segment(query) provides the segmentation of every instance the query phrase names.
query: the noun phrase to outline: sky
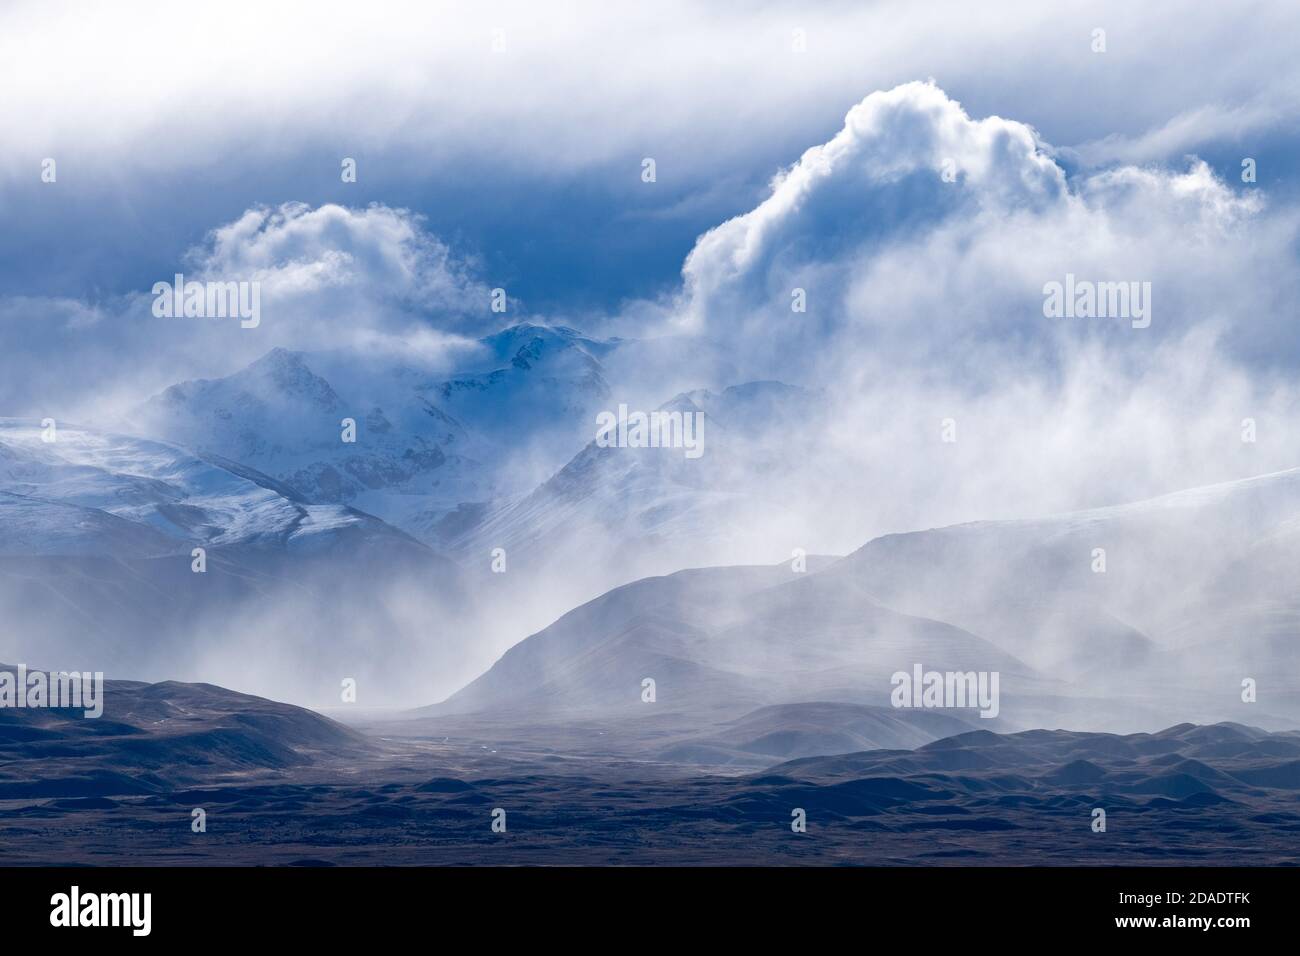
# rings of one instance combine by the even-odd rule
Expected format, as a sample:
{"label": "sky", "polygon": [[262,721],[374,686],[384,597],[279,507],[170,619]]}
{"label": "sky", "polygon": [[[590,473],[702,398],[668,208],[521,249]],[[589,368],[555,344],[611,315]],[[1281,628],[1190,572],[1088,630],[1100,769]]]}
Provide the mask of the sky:
{"label": "sky", "polygon": [[[670,290],[697,234],[752,207],[775,172],[836,132],[847,110],[871,92],[931,77],[974,116],[999,115],[1025,122],[1077,162],[1175,162],[1193,151],[1229,175],[1245,150],[1260,153],[1260,188],[1293,191],[1298,69],[1286,40],[1300,15],[1287,3],[1208,8],[1196,3],[1004,3],[991,15],[965,3],[750,4],[735,12],[700,4],[378,3],[362,17],[350,3],[223,4],[219,11],[167,3],[97,4],[16,2],[0,10],[0,113],[6,120],[6,147],[0,160],[5,230],[0,292],[99,298],[141,288],[207,232],[257,204],[383,203],[427,215],[429,231],[483,261],[488,272],[538,310],[611,309],[622,300]],[[41,189],[40,161],[60,160],[58,190]],[[642,188],[640,162],[649,155],[658,161],[655,189]],[[338,181],[342,156],[359,160],[357,183]],[[1090,51],[1094,28],[1106,29],[1106,53]],[[791,50],[794,30],[805,31],[807,53]]]}
{"label": "sky", "polygon": [[[684,3],[314,4],[126,5],[15,2],[0,8],[0,220],[0,414],[90,417],[126,408],[179,379],[230,374],[276,345],[418,355],[436,363],[503,322],[487,305],[494,287],[509,293],[509,318],[560,323],[599,335],[699,337],[683,368],[702,387],[760,378],[855,390],[854,415],[931,417],[942,403],[1058,435],[1124,425],[1117,446],[1138,453],[1189,429],[1190,408],[1207,417],[1206,434],[1233,433],[1246,414],[1274,416],[1271,451],[1227,468],[1198,443],[1160,457],[1130,494],[1292,463],[1290,383],[1300,356],[1295,326],[1300,80],[1291,42],[1300,14],[1295,4],[1085,3],[754,3],[739,7]],[[199,327],[152,317],[150,288],[181,270],[192,277],[259,279],[273,318],[251,333],[232,324]],[[1115,320],[1047,320],[1042,287],[1067,276],[1152,283],[1154,320],[1143,330]],[[1123,494],[1110,487],[1052,498],[1052,506]],[[808,310],[793,320],[789,297],[804,288]],[[341,181],[343,159],[356,159],[357,182]],[[1060,440],[1062,469],[1080,444]],[[56,181],[41,181],[44,160],[56,161]]]}

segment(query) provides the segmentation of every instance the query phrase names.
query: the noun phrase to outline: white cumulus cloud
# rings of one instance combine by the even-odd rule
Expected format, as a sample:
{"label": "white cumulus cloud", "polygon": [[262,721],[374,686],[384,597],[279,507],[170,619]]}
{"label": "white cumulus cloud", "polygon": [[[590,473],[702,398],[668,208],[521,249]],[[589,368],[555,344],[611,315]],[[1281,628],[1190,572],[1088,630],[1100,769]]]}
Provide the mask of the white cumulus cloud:
{"label": "white cumulus cloud", "polygon": [[[915,82],[870,95],[849,111],[842,130],[824,145],[813,147],[774,180],[770,194],[756,208],[702,235],[685,261],[677,328],[728,342],[728,358],[755,374],[816,380],[842,365],[909,363],[926,372],[979,372],[972,360],[988,350],[1046,363],[1076,340],[1102,339],[1121,351],[1146,350],[1153,340],[1183,336],[1205,323],[1227,331],[1248,325],[1255,342],[1284,332],[1271,317],[1276,297],[1294,287],[1295,270],[1287,249],[1297,223],[1290,213],[1270,214],[1263,192],[1229,187],[1198,160],[1181,169],[1123,166],[1070,179],[1032,128],[1008,118],[972,118],[936,84]],[[1093,282],[1151,282],[1154,320],[1139,338],[1128,324],[1110,319],[1055,321],[1043,317],[1043,286],[1071,274]],[[800,289],[807,312],[791,307]]]}

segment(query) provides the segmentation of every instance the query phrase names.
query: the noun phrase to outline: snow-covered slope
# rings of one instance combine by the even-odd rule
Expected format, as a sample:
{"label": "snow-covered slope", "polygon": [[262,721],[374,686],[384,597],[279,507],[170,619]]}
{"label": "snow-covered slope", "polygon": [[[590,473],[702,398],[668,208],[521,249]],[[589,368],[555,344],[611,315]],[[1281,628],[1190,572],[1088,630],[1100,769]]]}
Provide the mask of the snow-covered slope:
{"label": "snow-covered slope", "polygon": [[594,419],[586,446],[551,477],[527,495],[447,518],[440,539],[450,551],[476,554],[504,547],[520,566],[581,557],[584,563],[622,568],[623,579],[721,559],[724,545],[751,527],[744,517],[786,497],[789,479],[802,462],[796,450],[799,421],[820,411],[821,396],[803,389],[774,382],[757,382],[728,388],[720,393],[700,390],[680,395],[660,407],[663,411],[703,414],[702,453],[692,459],[680,448],[601,447],[595,440]]}
{"label": "snow-covered slope", "polygon": [[308,505],[289,489],[249,469],[203,459],[175,445],[65,425],[55,427],[53,442],[45,442],[38,422],[0,418],[0,528],[0,555],[98,555],[115,558],[139,558],[189,554],[193,548],[280,548],[290,551],[323,549],[345,532],[358,532],[396,542],[403,536],[374,518],[342,505]]}
{"label": "snow-covered slope", "polygon": [[[355,678],[375,702],[417,692],[473,663],[461,640],[470,605],[456,566],[401,531],[343,504],[307,504],[290,489],[243,466],[204,459],[167,443],[60,425],[48,444],[36,422],[0,418],[0,655],[8,660],[146,678],[167,675],[206,679],[302,701],[336,704],[342,678]],[[207,567],[196,572],[192,551],[204,548]]]}
{"label": "snow-covered slope", "polygon": [[[311,356],[277,348],[243,370],[223,379],[180,383],[151,399],[133,415],[133,427],[143,434],[154,435],[255,468],[281,480],[305,500],[315,502],[350,502],[368,491],[385,490],[395,493],[418,493],[454,501],[480,494],[481,469],[460,452],[470,444],[465,428],[409,388],[404,405],[383,407],[350,395],[346,398],[311,368]],[[356,442],[344,442],[344,419],[355,421]]]}
{"label": "snow-covered slope", "polygon": [[[571,329],[519,324],[484,339],[452,370],[381,360],[354,353],[272,351],[241,371],[220,379],[179,383],[144,403],[123,423],[131,432],[157,437],[254,468],[279,480],[309,503],[350,503],[420,537],[449,510],[463,502],[483,501],[522,490],[533,468],[557,467],[580,446],[587,421],[608,395],[600,359],[619,344],[588,339]],[[344,419],[355,421],[355,441],[344,441]],[[529,471],[515,466],[529,461]]]}

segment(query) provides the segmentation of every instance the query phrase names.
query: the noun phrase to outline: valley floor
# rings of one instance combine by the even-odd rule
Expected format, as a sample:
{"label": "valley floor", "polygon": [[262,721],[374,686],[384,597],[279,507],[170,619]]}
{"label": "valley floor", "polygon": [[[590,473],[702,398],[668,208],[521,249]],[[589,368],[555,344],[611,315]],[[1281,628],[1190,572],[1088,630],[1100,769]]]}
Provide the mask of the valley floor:
{"label": "valley floor", "polygon": [[[1181,726],[1159,734],[1128,737],[1036,731],[1028,735],[967,734],[912,751],[883,751],[795,761],[757,774],[720,776],[614,757],[579,759],[554,755],[499,755],[422,741],[387,741],[372,759],[341,761],[211,786],[137,796],[96,794],[0,801],[0,865],[646,865],[1300,865],[1300,782],[1293,735],[1239,736],[1230,726]],[[192,809],[206,812],[206,833],[191,832]],[[792,810],[806,812],[807,833],[792,832]],[[1093,832],[1093,810],[1106,809],[1106,832]],[[505,809],[506,832],[492,832],[493,810]]]}

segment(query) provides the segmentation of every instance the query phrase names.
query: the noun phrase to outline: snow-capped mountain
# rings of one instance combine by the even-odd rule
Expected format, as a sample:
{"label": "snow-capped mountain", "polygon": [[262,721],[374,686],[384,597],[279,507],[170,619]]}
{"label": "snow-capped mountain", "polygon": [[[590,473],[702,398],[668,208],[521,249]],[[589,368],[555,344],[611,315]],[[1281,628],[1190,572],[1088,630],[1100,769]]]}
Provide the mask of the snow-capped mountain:
{"label": "snow-capped mountain", "polygon": [[[597,414],[618,408],[619,395],[636,390],[609,378],[634,376],[639,354],[662,356],[662,341],[598,340],[569,328],[519,324],[482,338],[449,369],[368,359],[355,353],[274,351],[229,377],[177,384],[140,406],[124,426],[269,475],[307,503],[346,503],[383,519],[472,569],[482,569],[499,547],[510,556],[512,605],[538,611],[522,625],[529,630],[618,583],[687,566],[775,557],[757,517],[782,508],[791,476],[806,458],[807,418],[824,413],[821,395],[775,382],[753,382],[716,392],[698,390],[681,393],[660,409],[705,418],[702,456],[688,460],[679,449],[600,447],[595,440]],[[342,441],[343,419],[356,422],[355,442]],[[586,570],[578,576],[563,571],[575,562]]]}
{"label": "snow-capped mountain", "polygon": [[141,405],[124,424],[131,432],[161,438],[245,465],[278,479],[309,503],[350,503],[424,538],[429,527],[455,506],[522,490],[534,471],[557,467],[579,446],[583,425],[608,392],[600,360],[620,343],[591,340],[570,329],[518,324],[482,340],[449,370],[375,359],[351,353],[273,350],[246,368],[224,378],[179,383]]}
{"label": "snow-capped mountain", "polygon": [[620,340],[596,340],[568,327],[517,324],[480,340],[481,352],[472,355],[452,377],[418,384],[418,392],[497,445],[510,446],[527,441],[538,432],[548,441],[558,432],[577,436],[586,432],[589,412],[607,401],[610,391],[604,360],[623,344]]}
{"label": "snow-capped mountain", "polygon": [[704,389],[683,393],[661,406],[657,411],[702,417],[698,457],[688,457],[683,447],[619,447],[597,441],[594,419],[589,426],[590,441],[567,464],[530,493],[448,518],[442,543],[452,552],[479,554],[501,546],[523,566],[570,558],[619,570],[622,579],[725,559],[723,549],[743,536],[744,517],[764,508],[775,509],[786,494],[784,485],[801,462],[798,450],[801,425],[822,412],[822,396],[804,389],[775,382],[752,382],[715,393]]}
{"label": "snow-capped mountain", "polygon": [[[306,354],[275,349],[245,369],[223,379],[180,383],[151,399],[133,415],[133,429],[253,467],[280,480],[307,502],[354,502],[372,493],[418,495],[422,501],[453,503],[485,493],[488,476],[477,459],[469,456],[472,441],[462,425],[421,397],[409,379],[401,405],[390,391],[387,407],[352,393],[346,398],[311,366],[323,362]],[[354,423],[351,434],[345,435],[348,420]],[[399,375],[377,379],[386,384]]]}

